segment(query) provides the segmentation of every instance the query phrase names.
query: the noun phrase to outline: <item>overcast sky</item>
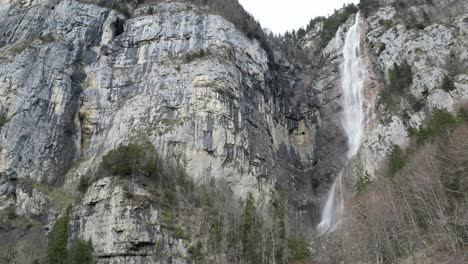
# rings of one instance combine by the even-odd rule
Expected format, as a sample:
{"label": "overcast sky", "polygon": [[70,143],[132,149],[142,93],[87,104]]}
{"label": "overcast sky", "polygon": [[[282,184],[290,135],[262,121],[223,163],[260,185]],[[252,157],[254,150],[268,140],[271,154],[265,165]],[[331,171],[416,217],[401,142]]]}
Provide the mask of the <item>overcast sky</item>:
{"label": "overcast sky", "polygon": [[270,29],[275,33],[283,33],[287,30],[297,29],[302,26],[306,26],[313,17],[320,16],[326,16],[331,14],[334,10],[342,7],[344,3],[353,3],[357,4],[360,0],[239,0],[243,7],[257,19],[261,22],[262,27]]}

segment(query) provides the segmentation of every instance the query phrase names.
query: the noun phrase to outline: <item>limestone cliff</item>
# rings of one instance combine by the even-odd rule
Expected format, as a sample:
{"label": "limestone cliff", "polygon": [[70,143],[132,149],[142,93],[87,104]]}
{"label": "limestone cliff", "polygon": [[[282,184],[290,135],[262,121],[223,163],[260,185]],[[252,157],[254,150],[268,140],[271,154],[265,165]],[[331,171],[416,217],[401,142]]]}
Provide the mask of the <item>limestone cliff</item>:
{"label": "limestone cliff", "polygon": [[[193,241],[176,235],[164,226],[165,212],[146,183],[133,183],[132,188],[112,175],[104,175],[101,169],[102,157],[120,145],[147,142],[154,146],[163,163],[182,169],[195,185],[203,185],[214,179],[225,182],[232,200],[244,199],[250,192],[258,203],[257,207],[266,212],[279,191],[287,190],[292,213],[301,225],[296,231],[312,238],[330,184],[341,167],[346,146],[339,119],[342,111],[340,83],[341,55],[344,34],[351,25],[354,17],[350,15],[331,40],[323,45],[319,41],[323,24],[319,23],[296,42],[308,56],[305,62],[293,59],[272,42],[268,48],[257,38],[251,36],[226,17],[195,1],[109,1],[39,0],[26,1],[2,0],[0,4],[0,210],[5,220],[14,216],[33,223],[27,228],[5,224],[0,230],[11,241],[0,241],[3,257],[13,250],[17,252],[10,260],[15,263],[29,263],[44,254],[45,236],[68,205],[72,205],[69,227],[71,240],[76,237],[93,242],[97,263],[191,263]],[[464,1],[434,1],[433,5],[413,5],[414,13],[431,19],[423,29],[407,27],[398,10],[387,3],[360,21],[363,29],[361,33],[367,71],[365,87],[366,132],[362,147],[353,163],[353,175],[348,180],[349,193],[356,179],[364,175],[374,178],[392,144],[407,145],[408,127],[423,125],[437,106],[453,110],[468,98],[468,76],[466,72],[468,57],[468,7]],[[389,82],[388,71],[396,64],[405,62],[411,65],[414,73],[411,94],[422,106],[415,110],[404,100],[399,107],[405,111],[392,112],[381,103],[381,92]],[[203,223],[187,205],[179,213],[192,239],[203,232]],[[446,74],[451,74],[456,89],[447,92],[439,88]],[[229,256],[208,257],[212,264],[233,261]],[[82,178],[90,179],[90,187],[81,195],[78,190]],[[24,254],[38,242],[44,244],[33,254]],[[442,9],[453,10],[450,19],[437,11]],[[449,65],[456,60],[461,63],[455,72]]]}

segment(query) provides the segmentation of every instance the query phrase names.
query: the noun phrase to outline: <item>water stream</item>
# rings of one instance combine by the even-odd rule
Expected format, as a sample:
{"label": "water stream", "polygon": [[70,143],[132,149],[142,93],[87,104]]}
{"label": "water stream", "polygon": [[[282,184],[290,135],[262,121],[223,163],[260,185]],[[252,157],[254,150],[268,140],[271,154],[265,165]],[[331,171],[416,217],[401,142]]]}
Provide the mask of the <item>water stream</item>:
{"label": "water stream", "polygon": [[[357,153],[361,144],[364,127],[363,97],[364,67],[361,59],[360,40],[359,13],[357,13],[355,19],[354,25],[347,31],[343,48],[343,56],[344,60],[341,71],[341,83],[343,91],[343,115],[341,120],[347,140],[348,150],[346,154],[348,161],[352,159]],[[342,180],[344,172],[344,167],[336,178],[329,192],[326,203],[323,209],[321,221],[317,227],[318,232],[321,235],[334,230],[339,223],[344,210],[343,185]]]}

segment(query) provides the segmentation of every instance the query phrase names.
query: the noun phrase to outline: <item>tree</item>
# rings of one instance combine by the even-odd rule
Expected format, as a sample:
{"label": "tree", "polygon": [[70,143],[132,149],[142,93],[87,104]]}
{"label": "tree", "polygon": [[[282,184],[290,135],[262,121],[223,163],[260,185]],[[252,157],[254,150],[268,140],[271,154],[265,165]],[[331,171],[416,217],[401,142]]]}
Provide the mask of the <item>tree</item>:
{"label": "tree", "polygon": [[70,207],[68,207],[65,214],[57,220],[53,228],[50,232],[48,236],[48,243],[46,255],[47,263],[50,264],[65,264],[67,259],[68,251],[67,252],[68,231],[68,227],[70,211]]}
{"label": "tree", "polygon": [[412,67],[406,62],[408,61],[404,61],[401,65],[394,63],[393,67],[389,70],[389,80],[390,82],[389,87],[391,91],[391,92],[396,93],[402,94],[403,93],[412,85],[413,81],[413,76]]}
{"label": "tree", "polygon": [[252,263],[261,263],[261,255],[259,251],[259,245],[261,245],[260,233],[261,223],[258,218],[256,214],[255,201],[251,193],[249,192],[246,199],[244,203],[243,213],[242,234],[243,251],[244,257]]}
{"label": "tree", "polygon": [[68,254],[68,264],[93,264],[93,246],[91,240],[85,241],[80,239],[76,239],[72,244]]}
{"label": "tree", "polygon": [[405,165],[407,161],[406,156],[402,149],[397,145],[393,145],[389,156],[389,163],[387,172],[387,176],[390,177],[394,177],[396,173],[402,169]]}
{"label": "tree", "polygon": [[375,1],[377,0],[360,0],[359,7],[359,8],[363,13],[366,16],[368,16],[372,10],[374,10],[378,5],[379,4]]}
{"label": "tree", "polygon": [[[280,192],[276,196],[274,202],[273,217],[274,225],[274,229],[277,234],[276,236],[278,248],[275,257],[279,263],[288,263],[290,259],[290,254],[288,244],[289,235],[289,231],[288,198],[286,192]],[[272,242],[275,243],[275,241]]]}

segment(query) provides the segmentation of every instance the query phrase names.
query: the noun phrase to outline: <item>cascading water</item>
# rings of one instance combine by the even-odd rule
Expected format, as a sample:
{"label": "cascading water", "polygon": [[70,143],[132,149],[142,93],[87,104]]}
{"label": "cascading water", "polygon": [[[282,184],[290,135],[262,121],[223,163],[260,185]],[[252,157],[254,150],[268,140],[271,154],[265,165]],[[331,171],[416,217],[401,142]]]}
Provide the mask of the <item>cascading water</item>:
{"label": "cascading water", "polygon": [[360,43],[359,20],[359,12],[356,16],[354,25],[350,29],[346,36],[345,42],[343,50],[344,62],[342,76],[342,85],[344,101],[344,115],[342,121],[343,127],[347,138],[348,148],[347,157],[350,159],[357,154],[360,147],[364,128],[363,94],[364,72],[365,72],[361,58]]}
{"label": "cascading water", "polygon": [[[347,139],[348,149],[347,156],[349,162],[357,153],[361,144],[364,126],[363,97],[364,67],[361,59],[359,23],[359,13],[357,13],[354,24],[346,34],[343,50],[344,64],[343,62],[341,81],[343,92],[343,110],[342,123]],[[330,190],[325,206],[322,213],[322,218],[317,228],[320,235],[322,235],[333,230],[339,222],[344,210],[344,204],[342,182],[344,168],[338,175]]]}

